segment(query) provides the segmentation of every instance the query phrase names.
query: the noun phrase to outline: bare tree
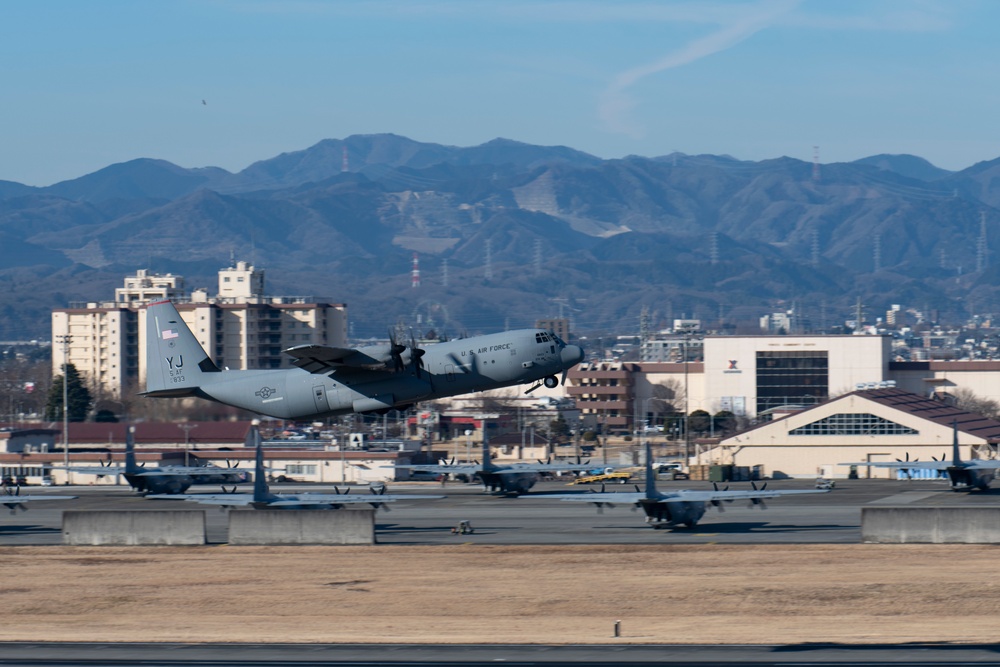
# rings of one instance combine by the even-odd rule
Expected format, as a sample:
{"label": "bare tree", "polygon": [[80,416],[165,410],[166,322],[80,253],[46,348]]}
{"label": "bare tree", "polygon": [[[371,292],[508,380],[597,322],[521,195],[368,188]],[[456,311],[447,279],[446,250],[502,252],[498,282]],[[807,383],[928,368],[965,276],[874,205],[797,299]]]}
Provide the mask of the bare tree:
{"label": "bare tree", "polygon": [[957,407],[983,416],[995,420],[1000,420],[1000,404],[995,400],[978,396],[971,390],[967,388],[957,388],[951,394]]}

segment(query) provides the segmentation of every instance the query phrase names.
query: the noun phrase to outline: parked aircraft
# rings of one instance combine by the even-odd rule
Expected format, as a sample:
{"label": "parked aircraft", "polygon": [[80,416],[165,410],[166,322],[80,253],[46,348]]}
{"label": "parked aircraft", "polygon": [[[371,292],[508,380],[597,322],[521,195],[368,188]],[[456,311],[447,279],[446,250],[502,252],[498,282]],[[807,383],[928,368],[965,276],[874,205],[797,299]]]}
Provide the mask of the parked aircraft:
{"label": "parked aircraft", "polygon": [[584,358],[583,350],[542,329],[525,329],[444,342],[421,348],[411,339],[409,346],[398,342],[352,349],[309,344],[284,350],[294,360],[292,369],[240,370],[219,369],[204,351],[171,302],[163,301],[147,305],[147,360],[146,397],[199,397],[281,419],[314,419],[346,413],[384,412],[407,408],[418,401],[535,382],[528,392],[542,385],[556,387],[561,376]]}
{"label": "parked aircraft", "polygon": [[340,509],[345,505],[369,504],[377,509],[387,503],[405,500],[417,500],[440,499],[446,497],[441,495],[390,495],[385,492],[385,486],[378,491],[373,489],[368,493],[341,493],[335,488],[335,494],[305,493],[292,495],[272,493],[266,481],[266,471],[264,467],[263,452],[259,432],[254,426],[253,435],[255,441],[256,461],[253,493],[189,494],[153,495],[147,497],[155,499],[176,499],[223,507],[251,506],[255,509]]}
{"label": "parked aircraft", "polygon": [[829,490],[808,489],[802,490],[766,490],[766,482],[760,489],[751,481],[752,490],[739,490],[719,489],[715,485],[711,491],[686,489],[668,492],[657,491],[652,461],[651,446],[646,443],[645,490],[641,491],[636,485],[636,492],[598,492],[568,494],[538,495],[542,499],[553,499],[571,502],[587,502],[595,504],[600,512],[604,506],[612,507],[618,503],[629,503],[645,510],[646,522],[656,529],[681,525],[694,527],[705,513],[709,504],[723,511],[723,503],[739,500],[749,500],[751,505],[765,509],[764,499],[790,495],[825,493]]}
{"label": "parked aircraft", "polygon": [[441,474],[466,475],[470,477],[478,476],[484,484],[485,490],[503,495],[516,496],[527,492],[541,477],[543,473],[570,472],[587,472],[595,466],[589,462],[575,463],[556,463],[546,462],[499,465],[492,462],[489,445],[485,438],[482,447],[482,462],[471,464],[414,464],[397,466],[397,468]]}
{"label": "parked aircraft", "polygon": [[16,514],[18,508],[26,512],[25,504],[31,502],[61,500],[71,500],[77,498],[77,496],[56,495],[21,495],[19,486],[12,487],[6,486],[0,492],[0,503],[9,508],[12,514]]}
{"label": "parked aircraft", "polygon": [[953,440],[951,461],[943,453],[940,459],[933,457],[931,461],[909,460],[908,453],[905,460],[844,463],[838,464],[842,466],[863,466],[901,470],[908,473],[912,470],[934,470],[947,473],[952,490],[959,491],[977,489],[986,491],[1000,466],[1000,460],[990,459],[974,459],[965,462],[960,457],[958,438],[958,425],[956,420],[953,424]]}
{"label": "parked aircraft", "polygon": [[122,475],[134,490],[141,493],[160,493],[177,494],[182,493],[193,484],[207,484],[234,485],[251,481],[250,471],[234,468],[224,468],[217,466],[190,466],[170,465],[148,468],[138,465],[135,454],[134,443],[135,426],[129,426],[126,430],[125,457],[125,465],[73,466],[65,469],[77,474],[89,474],[101,477],[116,475]]}

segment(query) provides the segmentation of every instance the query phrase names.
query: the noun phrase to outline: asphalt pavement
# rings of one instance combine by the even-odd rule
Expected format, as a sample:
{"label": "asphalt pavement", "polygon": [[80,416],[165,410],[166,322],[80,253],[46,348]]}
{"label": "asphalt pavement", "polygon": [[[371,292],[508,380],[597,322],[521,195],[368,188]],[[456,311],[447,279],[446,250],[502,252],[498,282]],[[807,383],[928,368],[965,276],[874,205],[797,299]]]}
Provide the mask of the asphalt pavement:
{"label": "asphalt pavement", "polygon": [[[480,485],[450,482],[443,488],[435,482],[389,484],[392,494],[445,493],[448,498],[428,501],[401,501],[387,506],[376,514],[376,540],[383,545],[421,545],[452,544],[458,540],[494,545],[619,544],[788,544],[859,543],[861,508],[866,505],[993,505],[1000,502],[1000,489],[983,492],[952,492],[945,481],[838,480],[830,493],[779,498],[766,501],[766,510],[739,501],[724,505],[722,512],[710,507],[697,527],[654,530],[644,522],[644,514],[626,503],[598,510],[593,505],[546,499],[546,494],[574,492],[587,493],[589,488],[556,481],[538,483],[529,495],[516,498],[491,496]],[[182,501],[145,499],[125,486],[92,486],[30,488],[30,494],[78,494],[77,500],[30,504],[28,511],[0,516],[0,545],[61,545],[62,510],[151,510],[180,508],[205,511],[209,543],[226,543],[229,511]],[[769,488],[792,489],[813,488],[813,480],[782,480],[769,482]],[[710,487],[708,482],[662,481],[661,490]],[[300,484],[274,486],[275,491],[325,491],[333,487]],[[470,535],[454,536],[450,530],[462,520],[470,521],[476,532]],[[632,485],[613,485],[607,492],[634,490]],[[728,485],[734,489],[750,486],[739,482]],[[203,487],[204,492],[216,492],[213,488]]]}

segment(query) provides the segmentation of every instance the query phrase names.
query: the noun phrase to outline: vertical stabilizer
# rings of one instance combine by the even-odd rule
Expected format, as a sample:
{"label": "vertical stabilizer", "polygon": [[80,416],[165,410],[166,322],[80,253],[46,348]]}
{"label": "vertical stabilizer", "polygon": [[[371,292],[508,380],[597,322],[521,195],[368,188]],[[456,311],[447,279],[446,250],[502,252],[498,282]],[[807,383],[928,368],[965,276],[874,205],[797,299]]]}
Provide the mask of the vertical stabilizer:
{"label": "vertical stabilizer", "polygon": [[952,465],[955,467],[960,467],[962,462],[960,458],[958,430],[958,423],[956,419],[953,422],[953,458]]}
{"label": "vertical stabilizer", "polygon": [[645,497],[651,499],[655,499],[659,498],[659,493],[656,487],[656,477],[653,466],[652,448],[650,443],[647,439],[645,451],[646,463],[646,468],[645,472],[646,478]]}
{"label": "vertical stabilizer", "polygon": [[137,463],[135,453],[135,443],[134,439],[135,425],[128,425],[126,428],[125,451],[125,474],[132,475],[140,474],[141,470]]}
{"label": "vertical stabilizer", "polygon": [[219,369],[211,360],[170,301],[160,301],[148,305],[146,309],[146,395],[166,397],[196,395],[197,388],[214,380]]}
{"label": "vertical stabilizer", "polygon": [[269,487],[266,480],[266,475],[262,445],[259,429],[258,425],[253,425],[251,428],[255,446],[255,466],[254,489],[254,503],[266,503],[270,494]]}
{"label": "vertical stabilizer", "polygon": [[483,423],[482,452],[482,472],[490,472],[493,468],[490,452],[487,434],[486,423],[484,418]]}

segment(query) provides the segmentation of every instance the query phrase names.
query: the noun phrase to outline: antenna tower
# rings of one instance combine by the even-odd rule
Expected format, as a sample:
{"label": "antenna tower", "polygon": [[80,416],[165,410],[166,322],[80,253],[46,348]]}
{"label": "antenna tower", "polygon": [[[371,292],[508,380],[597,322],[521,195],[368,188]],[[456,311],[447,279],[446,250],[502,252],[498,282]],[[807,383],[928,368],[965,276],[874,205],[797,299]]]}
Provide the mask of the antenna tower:
{"label": "antenna tower", "polygon": [[448,260],[446,259],[442,259],[442,285],[447,288],[449,283],[448,266]]}
{"label": "antenna tower", "polygon": [[411,277],[411,287],[415,289],[421,286],[418,253],[413,253]]}
{"label": "antenna tower", "polygon": [[875,273],[881,271],[881,238],[880,234],[875,234],[873,237],[873,268]]}
{"label": "antenna tower", "polygon": [[818,229],[812,229],[811,248],[811,263],[813,267],[818,267],[820,262],[819,235]]}
{"label": "antenna tower", "polygon": [[485,258],[485,267],[484,276],[487,281],[493,280],[492,263],[492,243],[491,239],[486,239]]}
{"label": "antenna tower", "polygon": [[535,239],[534,244],[534,274],[536,278],[541,275],[543,259],[542,250],[542,243],[541,239]]}
{"label": "antenna tower", "polygon": [[342,172],[349,172],[349,167],[348,150],[346,145],[342,145]]}
{"label": "antenna tower", "polygon": [[988,249],[987,244],[986,221],[986,214],[983,210],[981,213],[980,234],[977,240],[977,271],[982,273],[987,267],[987,257]]}
{"label": "antenna tower", "polygon": [[648,306],[643,306],[640,316],[640,343],[644,343],[649,339],[650,327],[650,314]]}
{"label": "antenna tower", "polygon": [[710,262],[713,266],[718,263],[718,232],[712,232],[710,239]]}
{"label": "antenna tower", "polygon": [[812,174],[812,180],[817,183],[820,179],[819,146],[814,146]]}

